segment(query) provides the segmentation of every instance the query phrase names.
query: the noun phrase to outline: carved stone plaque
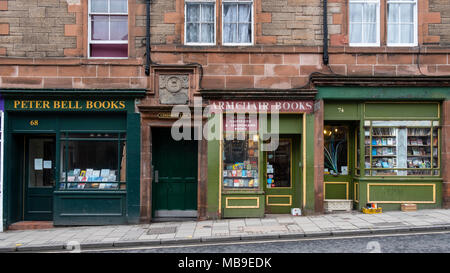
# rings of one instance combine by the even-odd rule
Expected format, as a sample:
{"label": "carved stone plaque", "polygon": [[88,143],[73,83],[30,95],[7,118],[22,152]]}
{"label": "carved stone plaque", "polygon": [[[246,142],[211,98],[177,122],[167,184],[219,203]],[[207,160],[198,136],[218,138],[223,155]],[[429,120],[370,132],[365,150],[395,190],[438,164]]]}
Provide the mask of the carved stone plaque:
{"label": "carved stone plaque", "polygon": [[189,100],[189,75],[159,75],[159,98],[161,104],[187,104]]}

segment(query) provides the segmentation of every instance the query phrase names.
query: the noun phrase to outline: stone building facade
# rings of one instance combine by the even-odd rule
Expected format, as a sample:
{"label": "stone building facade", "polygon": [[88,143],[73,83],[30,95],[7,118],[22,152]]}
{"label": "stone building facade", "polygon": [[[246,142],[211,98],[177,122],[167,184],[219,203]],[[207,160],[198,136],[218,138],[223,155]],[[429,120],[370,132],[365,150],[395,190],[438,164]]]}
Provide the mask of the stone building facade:
{"label": "stone building facade", "polygon": [[[357,177],[351,177],[349,181],[328,181],[324,172],[324,126],[339,124],[339,120],[327,111],[339,103],[362,109],[367,103],[398,102],[410,105],[420,102],[438,105],[438,115],[434,121],[439,121],[439,174],[423,181],[417,176],[411,180],[407,177],[392,180],[390,185],[407,197],[385,205],[387,209],[398,209],[401,201],[421,204],[425,207],[450,207],[450,91],[449,30],[450,4],[443,0],[421,0],[411,1],[416,10],[414,32],[416,43],[409,46],[388,46],[388,0],[369,0],[378,7],[378,44],[374,46],[355,46],[350,43],[350,8],[352,0],[262,0],[201,0],[128,0],[126,12],[127,19],[126,58],[106,58],[90,57],[93,44],[91,18],[105,15],[101,13],[93,14],[92,0],[4,0],[0,2],[0,93],[12,93],[11,99],[18,99],[22,89],[33,99],[33,91],[39,90],[39,99],[47,93],[57,92],[57,97],[64,97],[63,91],[72,90],[75,96],[87,92],[89,97],[98,93],[114,91],[113,97],[137,91],[135,108],[126,110],[140,116],[140,135],[138,140],[140,147],[140,173],[139,186],[130,188],[125,194],[134,201],[126,207],[143,222],[149,221],[155,217],[196,217],[200,219],[223,217],[260,216],[273,204],[282,208],[300,207],[306,213],[324,213],[327,183],[348,183],[346,190],[351,194],[343,198],[358,202],[362,200],[370,201],[368,192],[377,197],[380,205],[384,204],[381,192],[372,191]],[[260,188],[253,193],[225,189],[222,174],[222,144],[202,140],[195,143],[196,177],[195,193],[191,198],[195,208],[184,205],[181,215],[171,214],[168,204],[156,204],[155,143],[152,135],[164,136],[163,128],[169,128],[176,121],[168,117],[172,107],[180,103],[160,100],[171,87],[187,93],[187,102],[182,104],[194,109],[194,98],[202,97],[205,103],[216,101],[256,101],[263,100],[299,102],[314,101],[314,112],[297,112],[297,117],[301,124],[297,132],[286,130],[286,135],[302,135],[298,139],[292,138],[292,146],[299,141],[301,163],[297,185],[292,185],[293,192],[274,192],[270,195],[265,184],[267,173],[260,168]],[[427,199],[414,200],[410,191],[402,192],[402,186],[409,181],[416,182],[417,186],[433,184],[434,203]],[[243,42],[227,40],[224,26],[232,21],[245,27],[250,40]],[[206,42],[188,41],[194,37],[186,25],[193,22],[205,26],[209,24],[213,39]],[[212,7],[211,19],[188,19],[188,5],[202,5]],[[358,129],[363,134],[365,117],[341,117],[342,125]],[[244,21],[237,21],[225,14],[234,8],[251,13]],[[19,218],[6,215],[7,226]],[[345,88],[362,88],[348,94]],[[160,216],[154,209],[158,206],[162,207]],[[3,188],[8,186],[6,173]],[[91,221],[108,222],[107,218]],[[266,164],[261,154],[260,163]],[[399,119],[394,114],[390,119]],[[343,92],[341,96],[332,92]],[[137,221],[135,216],[130,222]]]}

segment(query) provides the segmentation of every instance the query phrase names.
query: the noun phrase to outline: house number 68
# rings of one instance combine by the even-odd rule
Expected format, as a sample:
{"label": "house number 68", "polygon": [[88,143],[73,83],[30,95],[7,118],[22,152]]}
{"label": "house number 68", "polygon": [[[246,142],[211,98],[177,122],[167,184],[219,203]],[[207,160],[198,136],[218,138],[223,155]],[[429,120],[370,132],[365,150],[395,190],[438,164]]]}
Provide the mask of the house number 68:
{"label": "house number 68", "polygon": [[39,120],[31,120],[30,123],[31,126],[38,126],[39,124]]}

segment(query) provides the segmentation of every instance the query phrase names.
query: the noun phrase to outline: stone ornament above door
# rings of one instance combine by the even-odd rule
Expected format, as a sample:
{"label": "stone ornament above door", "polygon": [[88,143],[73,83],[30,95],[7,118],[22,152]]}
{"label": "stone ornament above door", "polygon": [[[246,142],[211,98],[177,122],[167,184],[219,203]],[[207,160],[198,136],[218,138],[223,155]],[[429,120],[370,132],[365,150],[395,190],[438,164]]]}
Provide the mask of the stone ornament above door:
{"label": "stone ornament above door", "polygon": [[188,104],[189,100],[189,75],[177,74],[159,74],[159,87],[158,91],[159,95],[159,100],[161,104]]}

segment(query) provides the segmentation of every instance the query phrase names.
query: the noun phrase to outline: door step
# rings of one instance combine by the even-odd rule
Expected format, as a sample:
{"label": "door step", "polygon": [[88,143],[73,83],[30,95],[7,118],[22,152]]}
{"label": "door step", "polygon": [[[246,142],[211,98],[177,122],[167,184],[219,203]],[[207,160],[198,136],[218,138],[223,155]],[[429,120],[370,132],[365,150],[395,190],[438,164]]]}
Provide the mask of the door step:
{"label": "door step", "polygon": [[154,218],[150,221],[153,222],[176,222],[193,221],[197,221],[197,218],[195,217],[160,217],[158,218]]}
{"label": "door step", "polygon": [[11,224],[8,228],[8,230],[24,230],[43,229],[49,229],[54,228],[53,223],[52,221],[20,221],[22,222],[17,222],[13,224]]}

